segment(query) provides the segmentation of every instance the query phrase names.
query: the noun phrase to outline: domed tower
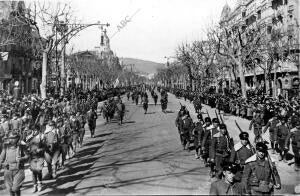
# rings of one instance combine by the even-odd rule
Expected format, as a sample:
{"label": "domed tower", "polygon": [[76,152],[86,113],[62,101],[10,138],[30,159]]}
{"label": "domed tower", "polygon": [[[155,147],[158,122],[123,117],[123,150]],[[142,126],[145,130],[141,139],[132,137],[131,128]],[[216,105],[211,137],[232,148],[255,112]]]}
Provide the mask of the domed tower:
{"label": "domed tower", "polygon": [[107,37],[107,33],[106,29],[101,28],[101,35],[100,50],[100,54],[104,52],[109,52],[111,51],[110,46],[110,40],[108,36]]}
{"label": "domed tower", "polygon": [[231,10],[230,6],[226,3],[222,10],[221,15],[221,21],[223,21],[227,19],[230,15],[231,14]]}

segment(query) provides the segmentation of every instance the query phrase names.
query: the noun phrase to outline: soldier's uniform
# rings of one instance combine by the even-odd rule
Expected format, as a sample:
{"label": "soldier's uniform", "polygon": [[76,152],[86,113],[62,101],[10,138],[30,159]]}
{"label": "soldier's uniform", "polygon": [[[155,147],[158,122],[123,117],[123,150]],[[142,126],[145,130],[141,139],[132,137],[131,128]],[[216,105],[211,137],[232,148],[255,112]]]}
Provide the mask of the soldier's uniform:
{"label": "soldier's uniform", "polygon": [[182,119],[182,122],[179,124],[180,128],[179,128],[181,132],[181,136],[183,148],[185,151],[185,149],[189,149],[190,141],[190,135],[191,131],[193,128],[193,122],[188,113],[187,113],[183,115],[181,119]]}
{"label": "soldier's uniform", "polygon": [[142,100],[144,112],[145,115],[147,113],[148,105],[148,99],[145,95],[144,97],[143,95]]}
{"label": "soldier's uniform", "polygon": [[31,134],[26,138],[26,142],[29,148],[29,158],[30,168],[32,172],[33,188],[33,192],[40,191],[41,191],[42,187],[42,171],[44,164],[44,144],[43,146],[44,135],[36,130],[33,130]]}
{"label": "soldier's uniform", "polygon": [[260,114],[259,112],[261,111],[257,111],[258,113],[257,112],[251,121],[249,126],[249,130],[251,130],[253,125],[253,132],[255,136],[254,141],[254,143],[256,143],[261,140],[262,129],[263,123],[263,119]]}
{"label": "soldier's uniform", "polygon": [[59,131],[58,129],[54,127],[54,123],[53,121],[49,121],[49,123],[46,127],[44,134],[45,140],[44,139],[45,151],[44,155],[47,163],[48,171],[51,178],[56,178],[57,165],[58,161],[61,151],[59,144]]}
{"label": "soldier's uniform", "polygon": [[[244,184],[237,182],[235,182],[232,178],[231,180],[233,181],[229,182],[228,177],[219,180],[212,183],[210,189],[210,195],[245,195],[246,192]],[[236,172],[236,169],[234,165],[232,164],[224,164],[223,169],[223,170],[226,174],[223,175],[227,175],[234,176]]]}
{"label": "soldier's uniform", "polygon": [[197,159],[201,158],[199,157],[200,155],[201,143],[203,136],[204,131],[202,122],[198,121],[200,122],[196,122],[194,128],[192,132],[192,134],[194,138],[195,157]]}
{"label": "soldier's uniform", "polygon": [[97,114],[94,110],[90,109],[92,110],[89,110],[87,115],[88,125],[91,133],[91,137],[93,138],[95,133],[96,123],[96,119],[98,118]]}
{"label": "soldier's uniform", "polygon": [[235,147],[232,148],[229,162],[234,163],[236,163],[238,166],[238,170],[236,175],[235,176],[235,180],[240,181],[241,181],[243,170],[245,165],[245,161],[255,153],[254,150],[256,149],[251,149],[251,147],[249,143],[249,135],[247,132],[243,132],[239,134],[240,141],[233,146]]}
{"label": "soldier's uniform", "polygon": [[[281,186],[280,176],[279,176],[274,164],[272,160],[269,161],[266,156],[267,156],[268,151],[267,153],[268,147],[264,143],[260,142],[256,143],[256,148],[257,154],[255,154],[246,160],[245,165],[245,167],[243,173],[242,182],[245,186],[246,188],[247,194],[258,195],[269,195],[273,194],[274,188],[280,188]],[[273,172],[272,174],[271,166],[270,164],[272,164],[274,174]],[[258,153],[264,153],[263,157]],[[272,175],[275,177],[275,181],[273,180]]]}
{"label": "soldier's uniform", "polygon": [[275,135],[274,137],[275,141],[278,145],[279,155],[279,161],[283,160],[282,159],[286,162],[286,156],[289,149],[290,143],[288,136],[290,132],[288,125],[287,126],[286,121],[285,119],[281,119],[281,122],[276,126],[274,134]]}
{"label": "soldier's uniform", "polygon": [[17,133],[17,130],[13,130],[15,131],[10,132],[7,139],[10,140],[14,140],[8,142],[10,143],[6,145],[1,153],[0,158],[0,164],[3,163],[4,171],[4,182],[6,187],[11,195],[15,196],[19,196],[21,194],[20,191],[22,185],[25,179],[24,164],[27,159],[28,159],[28,155],[25,149],[26,147],[22,145],[18,144],[18,141],[19,137]]}
{"label": "soldier's uniform", "polygon": [[263,133],[265,133],[267,129],[268,127],[269,129],[269,137],[271,145],[273,155],[275,152],[275,129],[278,123],[280,122],[277,116],[276,116],[272,118],[267,122],[267,123],[263,131]]}
{"label": "soldier's uniform", "polygon": [[[206,166],[210,165],[208,164],[209,160],[208,161],[209,156],[209,152],[211,145],[211,140],[214,134],[215,135],[218,131],[217,127],[216,127],[212,124],[213,125],[206,126],[204,130],[204,134],[203,139],[201,145],[203,155],[202,157]],[[214,124],[218,122],[216,119],[213,119],[213,122]],[[205,122],[210,121],[210,118],[206,118],[205,121]],[[212,163],[211,166],[213,165]]]}
{"label": "soldier's uniform", "polygon": [[228,162],[228,160],[230,156],[230,151],[229,140],[227,136],[226,135],[226,127],[224,124],[220,124],[219,128],[220,130],[219,132],[213,135],[211,142],[210,152],[209,153],[210,161],[215,164],[215,165],[214,169],[212,166],[211,176],[214,177],[217,173],[217,177],[219,177],[222,171],[222,165],[224,162]]}
{"label": "soldier's uniform", "polygon": [[153,96],[155,107],[157,104],[158,96],[155,92]]}
{"label": "soldier's uniform", "polygon": [[78,137],[79,141],[78,141],[80,146],[81,148],[83,144],[83,140],[85,133],[85,129],[86,119],[84,115],[79,113],[77,113],[77,117],[79,128],[78,135],[79,133]]}
{"label": "soldier's uniform", "polygon": [[294,156],[295,164],[295,169],[296,171],[300,171],[300,122],[298,122],[298,125],[290,131],[289,135],[288,136],[288,140],[291,139],[291,143]]}
{"label": "soldier's uniform", "polygon": [[116,105],[116,109],[118,116],[119,123],[117,124],[121,125],[123,122],[123,120],[125,112],[125,107],[124,102],[123,104],[121,100],[120,99]]}

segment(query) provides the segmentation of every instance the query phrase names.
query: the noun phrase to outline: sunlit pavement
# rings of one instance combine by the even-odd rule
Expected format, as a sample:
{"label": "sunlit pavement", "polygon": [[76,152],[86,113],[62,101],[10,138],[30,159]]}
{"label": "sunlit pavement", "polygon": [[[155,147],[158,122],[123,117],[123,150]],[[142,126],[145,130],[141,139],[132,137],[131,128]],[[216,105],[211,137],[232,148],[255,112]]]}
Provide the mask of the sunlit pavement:
{"label": "sunlit pavement", "polygon": [[[143,109],[141,105],[137,106],[125,98],[123,99],[126,105],[126,113],[124,124],[119,126],[115,120],[110,124],[105,124],[101,116],[98,118],[95,138],[91,138],[87,128],[84,146],[79,151],[75,157],[68,162],[65,169],[58,172],[58,176],[56,180],[45,180],[42,192],[36,193],[36,195],[101,195],[116,194],[120,195],[141,194],[208,194],[211,181],[209,174],[208,168],[203,165],[202,161],[194,158],[194,152],[183,151],[175,124],[175,119],[180,106],[179,101],[189,109],[193,119],[197,119],[192,105],[189,101],[179,100],[174,97],[174,95],[169,94],[168,113],[166,114],[161,112],[160,105],[154,106],[151,96],[148,110],[148,114],[144,115]],[[297,175],[292,166],[288,166],[287,163],[279,162],[276,156],[272,155],[276,161],[282,181],[283,189],[274,193],[293,193],[294,187],[297,181]],[[239,131],[235,125],[235,118],[244,130],[248,130],[249,121],[241,118],[225,115],[223,117],[228,127],[230,134],[236,141],[238,138]],[[26,178],[22,192],[23,195],[34,195],[31,193],[32,185],[30,171],[26,169]],[[214,109],[204,105],[203,113],[207,109],[211,117],[215,117]],[[0,191],[0,195],[4,195],[5,191]],[[253,140],[253,135],[251,134],[251,140]],[[266,133],[265,138],[269,137]]]}

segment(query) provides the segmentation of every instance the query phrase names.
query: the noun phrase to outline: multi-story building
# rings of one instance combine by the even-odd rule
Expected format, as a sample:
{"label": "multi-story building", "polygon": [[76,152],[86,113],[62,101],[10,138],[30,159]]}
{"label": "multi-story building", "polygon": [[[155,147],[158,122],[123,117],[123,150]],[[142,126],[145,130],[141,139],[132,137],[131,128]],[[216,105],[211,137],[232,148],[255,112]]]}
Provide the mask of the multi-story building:
{"label": "multi-story building", "polygon": [[105,29],[102,29],[101,36],[101,40],[99,45],[96,51],[83,51],[73,54],[68,57],[67,70],[67,85],[69,88],[72,84],[78,86],[82,87],[84,89],[91,89],[95,87],[102,88],[105,78],[109,77],[111,73],[119,71],[122,69],[120,64],[119,59],[110,48],[110,40]]}
{"label": "multi-story building", "polygon": [[[264,30],[264,36],[269,37],[273,29],[279,29],[284,36],[288,44],[288,48],[285,53],[293,54],[293,60],[278,61],[276,67],[275,65],[271,71],[272,85],[273,88],[275,74],[276,76],[277,88],[279,93],[285,92],[291,94],[299,89],[299,42],[300,38],[299,27],[299,10],[299,0],[237,0],[236,6],[232,9],[226,4],[223,9],[221,14],[220,25],[230,27],[234,25],[240,25],[240,27],[244,29],[249,28],[253,28],[258,25]],[[258,81],[257,82],[262,86],[264,82],[264,70],[256,64],[255,69],[247,69],[245,75],[247,89],[255,87],[254,76],[255,74]],[[227,74],[227,87],[229,84],[230,79],[229,74]],[[263,61],[259,63],[269,63]]]}
{"label": "multi-story building", "polygon": [[[5,24],[9,24],[13,22],[15,24],[11,32],[7,32],[5,35],[2,30],[1,32],[0,51],[1,55],[0,66],[0,89],[9,90],[7,91],[12,92],[15,82],[18,81],[21,92],[24,94],[32,92],[34,90],[38,91],[38,84],[41,77],[41,59],[38,58],[38,38],[35,32],[33,32],[30,26],[20,22],[20,25],[15,18],[21,15],[20,20],[25,14],[25,3],[22,1],[0,1],[0,10],[1,30],[5,29]],[[17,37],[22,37],[20,38],[16,38],[10,35],[18,33]]]}

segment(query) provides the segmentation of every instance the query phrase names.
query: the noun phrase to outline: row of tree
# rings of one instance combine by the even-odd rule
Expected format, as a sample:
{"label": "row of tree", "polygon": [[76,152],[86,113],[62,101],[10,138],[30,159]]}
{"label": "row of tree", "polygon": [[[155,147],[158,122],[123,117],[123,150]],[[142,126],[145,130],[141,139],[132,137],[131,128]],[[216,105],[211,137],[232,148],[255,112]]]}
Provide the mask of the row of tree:
{"label": "row of tree", "polygon": [[[271,81],[276,90],[276,72],[282,62],[290,62],[297,63],[299,60],[299,48],[296,50],[299,46],[299,42],[293,34],[299,32],[299,24],[296,28],[296,32],[291,33],[283,30],[281,23],[277,21],[273,26],[272,30],[268,29],[266,25],[255,23],[250,26],[240,23],[234,25],[220,24],[212,28],[206,29],[206,39],[193,41],[192,43],[181,43],[176,50],[176,59],[179,64],[184,67],[188,75],[190,89],[192,89],[193,81],[197,81],[202,87],[207,86],[207,82],[212,82],[217,83],[229,76],[238,84],[244,98],[247,96],[246,89],[245,75],[248,70],[254,74],[254,83],[257,85],[256,72],[259,67],[263,71],[265,82],[265,91],[268,92],[271,87]],[[158,70],[157,78],[163,80],[177,74],[171,66],[164,69]],[[272,80],[272,72],[274,76]]]}
{"label": "row of tree", "polygon": [[[84,24],[80,23],[73,14],[74,12],[69,4],[60,2],[56,3],[51,2],[33,1],[25,7],[25,3],[22,1],[17,1],[15,2],[8,2],[14,4],[9,6],[17,7],[10,13],[8,19],[3,19],[0,23],[0,47],[2,48],[8,46],[29,46],[32,56],[32,61],[41,60],[42,80],[40,87],[41,97],[46,99],[46,89],[49,66],[53,57],[60,58],[61,63],[61,67],[59,67],[59,74],[61,93],[62,93],[65,86],[66,77],[65,58],[64,54],[65,52],[65,48],[70,39],[72,38],[81,31],[91,26],[107,25],[109,24],[100,24],[100,22],[96,23]],[[103,76],[111,76],[112,72],[104,66],[98,69],[99,65],[93,65],[87,66],[79,64],[75,66],[78,67],[77,72],[83,72],[79,74],[91,73]],[[52,55],[58,47],[61,53],[60,55]]]}

